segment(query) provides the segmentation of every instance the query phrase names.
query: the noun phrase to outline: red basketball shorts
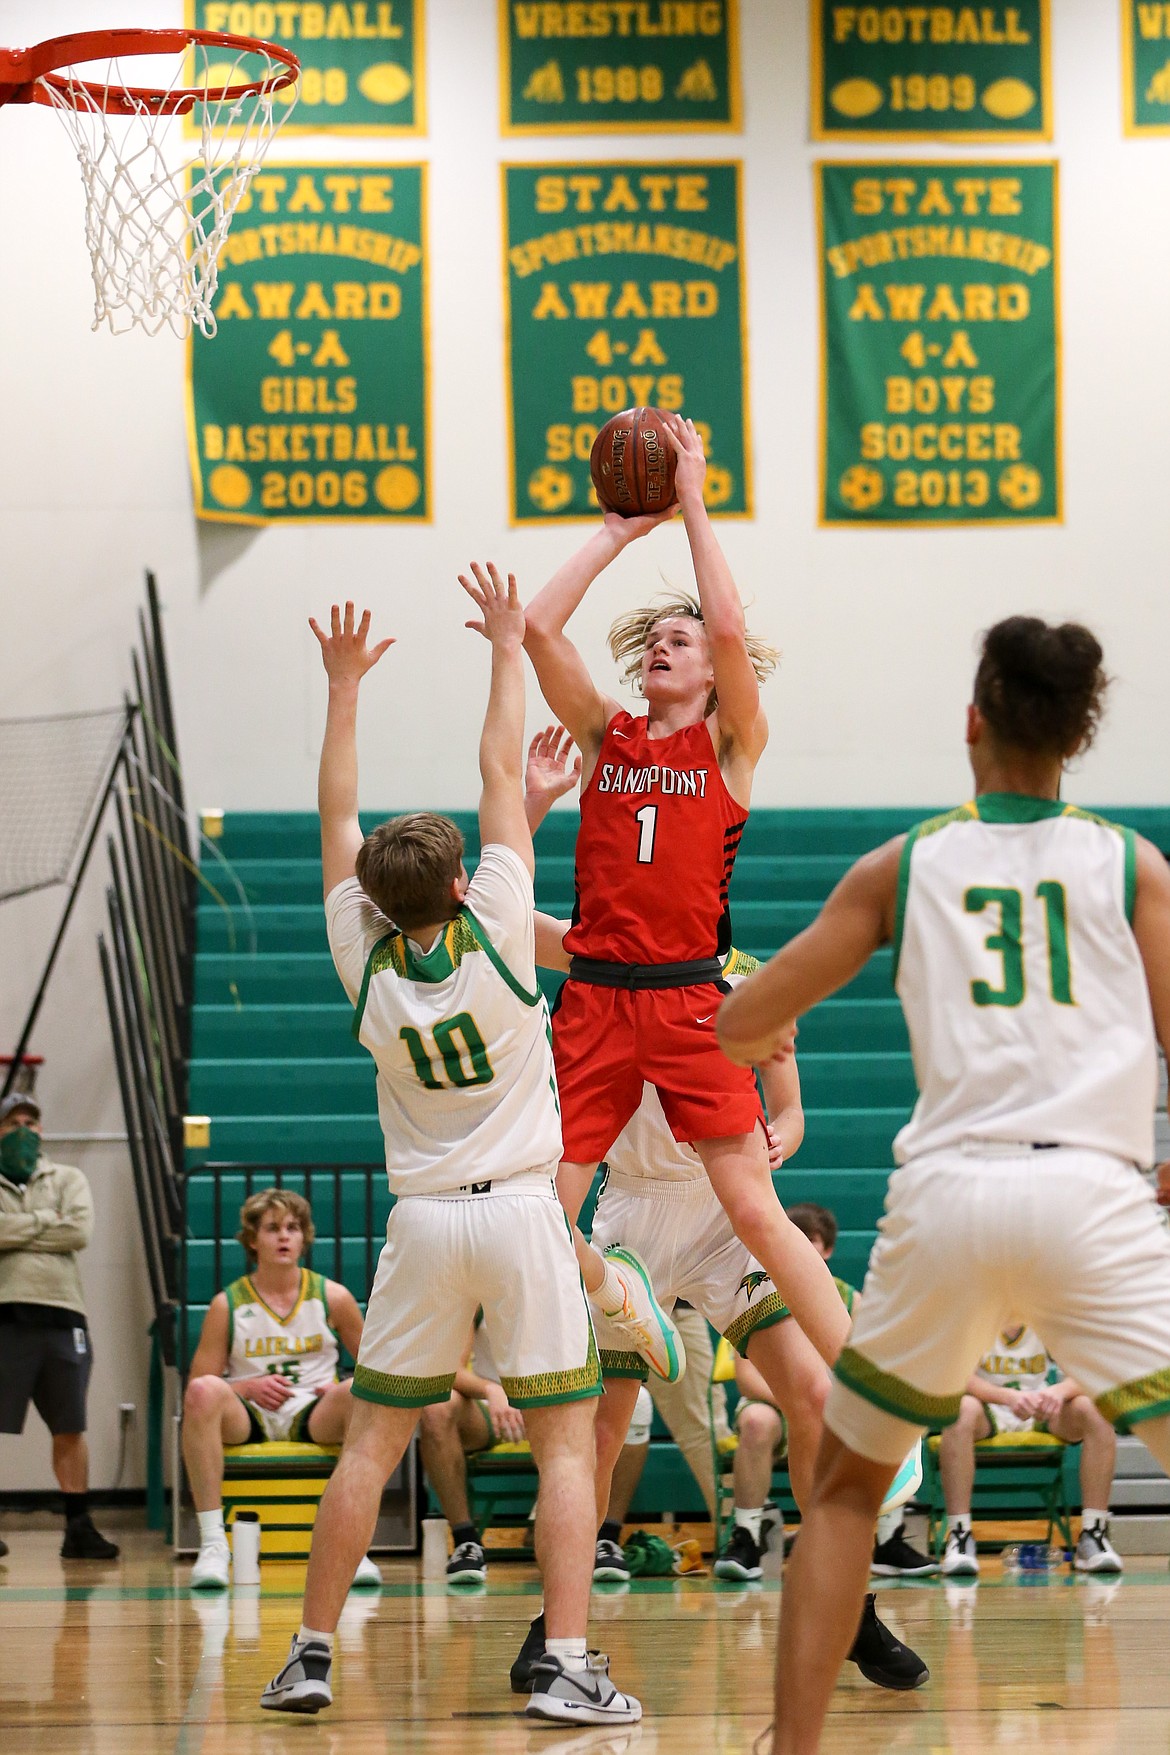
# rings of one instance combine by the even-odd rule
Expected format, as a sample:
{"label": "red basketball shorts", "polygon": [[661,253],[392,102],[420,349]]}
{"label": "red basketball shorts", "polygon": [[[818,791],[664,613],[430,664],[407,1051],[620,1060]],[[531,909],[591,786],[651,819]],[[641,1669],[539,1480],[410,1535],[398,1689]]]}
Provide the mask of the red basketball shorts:
{"label": "red basketball shorts", "polygon": [[611,989],[568,979],[553,1017],[553,1048],[561,1107],[565,1160],[578,1164],[602,1160],[641,1102],[644,1081],[654,1085],[676,1141],[691,1142],[750,1134],[763,1114],[753,1072],[728,1061],[717,1044],[714,1021],[723,993],[714,984],[655,990]]}

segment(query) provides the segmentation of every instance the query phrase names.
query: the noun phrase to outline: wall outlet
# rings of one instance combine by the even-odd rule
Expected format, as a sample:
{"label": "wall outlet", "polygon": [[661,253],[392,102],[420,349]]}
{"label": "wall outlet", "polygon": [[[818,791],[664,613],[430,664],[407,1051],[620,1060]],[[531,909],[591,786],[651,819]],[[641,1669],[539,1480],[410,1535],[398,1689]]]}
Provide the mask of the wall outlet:
{"label": "wall outlet", "polygon": [[119,1406],[119,1419],[120,1427],[125,1428],[132,1424],[136,1415],[136,1404],[132,1402],[121,1402]]}

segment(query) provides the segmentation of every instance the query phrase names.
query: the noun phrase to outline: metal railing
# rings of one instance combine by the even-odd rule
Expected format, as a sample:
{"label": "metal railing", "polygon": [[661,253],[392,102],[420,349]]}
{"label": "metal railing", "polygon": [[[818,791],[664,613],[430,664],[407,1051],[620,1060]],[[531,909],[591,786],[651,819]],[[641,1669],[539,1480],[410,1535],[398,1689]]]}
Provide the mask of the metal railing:
{"label": "metal railing", "polygon": [[166,1366],[175,1366],[183,1210],[183,1120],[187,1105],[197,877],[188,830],[156,582],[146,573],[146,610],[139,615],[139,648],[131,655],[135,695],[127,698],[128,731],[113,788],[115,831],[106,839],[111,878],[106,894],[109,930],[98,937],[98,948],[154,1312],[157,1344]]}

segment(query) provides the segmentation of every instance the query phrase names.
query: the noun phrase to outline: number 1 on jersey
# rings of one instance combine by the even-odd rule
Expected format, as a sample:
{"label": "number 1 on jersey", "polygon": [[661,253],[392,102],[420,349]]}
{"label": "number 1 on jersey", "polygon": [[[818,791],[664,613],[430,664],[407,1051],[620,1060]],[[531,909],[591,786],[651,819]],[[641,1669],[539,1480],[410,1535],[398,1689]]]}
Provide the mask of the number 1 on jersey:
{"label": "number 1 on jersey", "polygon": [[637,862],[641,864],[649,864],[653,862],[654,846],[658,806],[654,805],[645,805],[635,813],[635,819],[640,825],[640,833],[637,857]]}

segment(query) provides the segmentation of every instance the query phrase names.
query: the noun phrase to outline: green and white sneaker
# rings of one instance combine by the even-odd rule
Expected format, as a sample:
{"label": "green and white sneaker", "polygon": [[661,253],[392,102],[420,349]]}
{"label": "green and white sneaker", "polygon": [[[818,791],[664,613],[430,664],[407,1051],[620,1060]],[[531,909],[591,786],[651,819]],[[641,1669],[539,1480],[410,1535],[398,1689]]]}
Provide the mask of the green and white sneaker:
{"label": "green and white sneaker", "polygon": [[633,1349],[642,1357],[657,1376],[670,1383],[678,1381],[686,1370],[686,1356],[683,1341],[673,1321],[657,1300],[647,1267],[635,1250],[614,1244],[603,1252],[605,1260],[613,1266],[624,1292],[623,1308],[615,1313],[605,1312],[606,1319],[628,1338]]}

